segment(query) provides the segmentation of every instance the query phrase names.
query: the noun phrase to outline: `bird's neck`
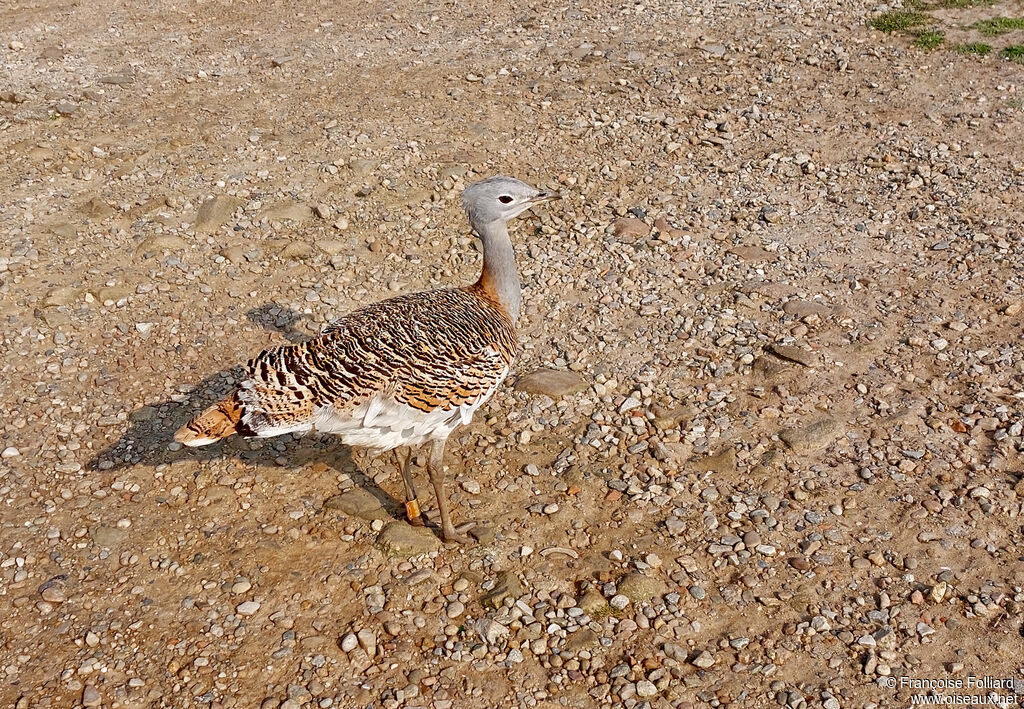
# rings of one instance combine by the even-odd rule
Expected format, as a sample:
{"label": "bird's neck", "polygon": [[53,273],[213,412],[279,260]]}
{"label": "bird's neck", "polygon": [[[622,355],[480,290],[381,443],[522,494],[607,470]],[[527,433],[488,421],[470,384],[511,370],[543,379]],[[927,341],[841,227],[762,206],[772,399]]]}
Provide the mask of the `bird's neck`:
{"label": "bird's neck", "polygon": [[506,226],[501,222],[492,222],[483,225],[473,224],[474,229],[481,238],[483,246],[483,270],[477,285],[492,299],[503,307],[513,322],[518,320],[521,307],[521,285],[516,266],[514,252]]}

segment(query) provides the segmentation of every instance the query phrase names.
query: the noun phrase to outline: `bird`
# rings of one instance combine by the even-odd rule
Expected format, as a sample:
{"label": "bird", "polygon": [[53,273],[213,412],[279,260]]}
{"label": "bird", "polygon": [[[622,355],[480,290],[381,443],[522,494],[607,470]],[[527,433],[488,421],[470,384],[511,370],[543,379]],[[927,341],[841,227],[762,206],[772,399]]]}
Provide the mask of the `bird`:
{"label": "bird", "polygon": [[425,524],[410,468],[412,447],[428,446],[427,468],[441,522],[440,537],[446,542],[469,542],[453,525],[444,488],[443,462],[447,438],[461,425],[466,425],[508,376],[518,352],[517,328],[522,306],[522,291],[507,223],[533,206],[561,197],[557,192],[540,190],[516,178],[498,175],[468,185],[460,195],[472,232],[482,242],[483,262],[479,278],[470,285],[400,295],[364,306],[330,323],[315,337],[303,343],[275,346],[248,360],[243,379],[232,393],[192,418],[175,433],[174,440],[189,447],[206,446],[236,434],[246,437],[271,437],[291,433],[316,432],[335,434],[347,445],[369,450],[373,456],[391,451],[404,483],[406,519],[416,527]]}

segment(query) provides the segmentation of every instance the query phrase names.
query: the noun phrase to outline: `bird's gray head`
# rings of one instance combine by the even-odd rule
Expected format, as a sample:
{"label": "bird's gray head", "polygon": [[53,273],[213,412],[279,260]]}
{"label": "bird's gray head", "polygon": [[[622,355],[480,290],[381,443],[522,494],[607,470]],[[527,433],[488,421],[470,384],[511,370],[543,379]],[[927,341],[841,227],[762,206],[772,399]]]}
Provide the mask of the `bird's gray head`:
{"label": "bird's gray head", "polygon": [[535,204],[560,197],[557,193],[541,191],[518,179],[498,175],[469,185],[462,193],[462,204],[474,226],[481,226],[495,222],[506,222],[517,216]]}

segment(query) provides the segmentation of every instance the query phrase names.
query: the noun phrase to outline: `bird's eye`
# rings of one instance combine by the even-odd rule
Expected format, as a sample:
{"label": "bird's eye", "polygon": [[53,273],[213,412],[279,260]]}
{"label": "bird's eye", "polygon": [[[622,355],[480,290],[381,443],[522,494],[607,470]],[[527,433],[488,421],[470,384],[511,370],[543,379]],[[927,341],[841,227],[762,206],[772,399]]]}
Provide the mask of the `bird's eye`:
{"label": "bird's eye", "polygon": [[498,198],[501,203],[506,204],[510,204],[513,200],[512,196],[507,195],[502,195]]}

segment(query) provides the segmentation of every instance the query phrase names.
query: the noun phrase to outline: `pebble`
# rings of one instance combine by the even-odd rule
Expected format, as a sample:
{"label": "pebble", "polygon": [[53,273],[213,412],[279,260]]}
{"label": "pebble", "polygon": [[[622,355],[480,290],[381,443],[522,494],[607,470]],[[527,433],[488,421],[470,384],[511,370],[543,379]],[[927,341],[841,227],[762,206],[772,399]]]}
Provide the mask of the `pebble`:
{"label": "pebble", "polygon": [[624,238],[634,238],[643,237],[649,234],[651,229],[649,225],[639,219],[628,217],[624,217],[615,220],[611,226],[611,231],[614,236]]}
{"label": "pebble", "polygon": [[509,629],[492,619],[488,618],[481,618],[476,623],[475,628],[478,635],[483,642],[490,645],[495,645],[500,640],[510,634]]}
{"label": "pebble", "polygon": [[611,607],[617,610],[622,610],[630,603],[630,598],[623,594],[615,594],[608,603]]}
{"label": "pebble", "polygon": [[440,546],[440,541],[428,527],[414,527],[402,521],[393,521],[384,526],[375,543],[379,549],[389,556],[408,557],[416,556],[437,550]]}
{"label": "pebble", "polygon": [[236,610],[240,615],[247,616],[254,615],[260,608],[260,603],[255,601],[247,601],[236,606]]}
{"label": "pebble", "polygon": [[210,234],[218,232],[223,225],[233,216],[237,209],[244,205],[245,201],[239,197],[223,194],[219,194],[206,199],[200,204],[193,227],[196,232]]}
{"label": "pebble", "polygon": [[534,395],[544,395],[554,399],[558,399],[584,391],[587,387],[587,383],[579,374],[569,371],[540,368],[520,377],[515,383],[515,389]]}
{"label": "pebble", "polygon": [[700,652],[692,661],[693,665],[699,668],[706,669],[712,667],[716,661],[714,656],[709,652],[705,650]]}
{"label": "pebble", "polygon": [[830,417],[822,416],[813,419],[801,425],[783,429],[779,433],[779,438],[794,452],[804,454],[816,451],[827,446],[840,434],[840,427],[838,421]]}
{"label": "pebble", "polygon": [[366,489],[357,486],[339,494],[334,495],[323,501],[326,509],[338,511],[367,520],[382,519],[388,519],[388,515],[379,499]]}
{"label": "pebble", "polygon": [[96,687],[92,685],[85,685],[82,692],[82,705],[85,707],[98,707],[102,705],[102,696]]}
{"label": "pebble", "polygon": [[364,650],[369,657],[375,657],[377,650],[377,642],[376,635],[370,629],[361,629],[356,634],[359,646]]}
{"label": "pebble", "polygon": [[658,690],[654,683],[647,680],[642,680],[636,683],[636,692],[637,696],[644,698],[652,697],[658,695]]}
{"label": "pebble", "polygon": [[58,585],[54,585],[46,588],[42,591],[41,596],[45,601],[52,603],[62,603],[67,600],[67,596],[62,587]]}
{"label": "pebble", "polygon": [[619,407],[618,412],[622,414],[638,408],[643,404],[640,400],[632,396],[630,396],[625,398]]}

